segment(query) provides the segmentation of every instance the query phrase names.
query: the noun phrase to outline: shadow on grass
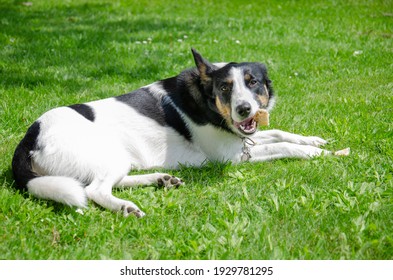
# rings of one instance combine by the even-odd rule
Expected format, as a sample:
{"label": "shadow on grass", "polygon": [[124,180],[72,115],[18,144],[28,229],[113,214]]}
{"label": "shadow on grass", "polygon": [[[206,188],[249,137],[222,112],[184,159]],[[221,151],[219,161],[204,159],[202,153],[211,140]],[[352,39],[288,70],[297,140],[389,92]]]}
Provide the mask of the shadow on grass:
{"label": "shadow on grass", "polygon": [[[228,173],[232,163],[207,162],[201,167],[191,167],[183,166],[178,170],[174,171],[186,182],[187,187],[197,185],[204,185],[208,180],[209,184],[214,185],[224,180],[223,179]],[[32,196],[25,190],[20,190],[16,188],[11,167],[8,168],[0,173],[0,181],[5,183],[3,186],[10,189],[14,192],[19,194],[25,199],[31,198],[46,208],[51,207],[55,213],[73,213],[76,211],[70,211],[71,207],[49,200],[42,200]],[[152,170],[144,170],[142,171],[133,171],[131,175],[135,175],[139,173],[152,173]],[[154,170],[158,172],[166,172],[170,173],[174,170]],[[156,186],[155,191],[162,191],[162,187]],[[114,189],[113,191],[115,194],[118,190]],[[142,189],[145,186],[141,186]]]}
{"label": "shadow on grass", "polygon": [[200,167],[194,167],[182,166],[179,170],[180,175],[187,185],[199,184],[203,184],[207,181],[213,185],[223,181],[223,180],[227,175],[232,165],[230,162],[225,163],[217,162],[207,162]]}
{"label": "shadow on grass", "polygon": [[8,169],[4,170],[1,171],[0,176],[0,181],[8,183],[9,186],[13,186],[14,184],[14,180],[12,170],[10,166]]}
{"label": "shadow on grass", "polygon": [[[71,80],[57,77],[55,68],[66,69],[70,72],[76,72],[92,79],[99,79],[104,76],[118,76],[127,81],[140,78],[149,78],[159,72],[162,61],[163,50],[158,50],[156,54],[143,55],[135,42],[142,42],[152,37],[157,44],[162,44],[162,49],[167,51],[171,49],[172,44],[178,40],[178,36],[187,32],[196,33],[203,32],[203,24],[196,21],[198,19],[177,20],[163,14],[151,13],[134,13],[123,14],[114,9],[112,13],[108,14],[111,4],[83,4],[73,3],[44,9],[22,6],[19,0],[14,3],[0,3],[0,28],[2,32],[0,42],[5,45],[5,62],[0,64],[1,84],[6,87],[24,86],[30,88],[55,82],[64,87],[74,82],[74,87],[83,87],[87,81],[75,79]],[[130,65],[125,65],[124,60],[128,61]]]}

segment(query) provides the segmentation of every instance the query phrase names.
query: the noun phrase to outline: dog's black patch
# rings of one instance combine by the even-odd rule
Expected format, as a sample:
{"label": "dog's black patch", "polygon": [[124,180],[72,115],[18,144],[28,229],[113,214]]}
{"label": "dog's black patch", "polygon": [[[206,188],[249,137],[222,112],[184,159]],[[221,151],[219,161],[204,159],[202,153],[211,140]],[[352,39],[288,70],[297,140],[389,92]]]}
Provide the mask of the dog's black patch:
{"label": "dog's black patch", "polygon": [[127,94],[115,97],[115,99],[126,104],[136,110],[141,114],[150,118],[154,120],[159,124],[163,126],[168,126],[173,128],[185,138],[186,140],[191,141],[191,134],[184,121],[180,115],[171,103],[168,97],[159,98],[155,96],[146,88],[142,88]]}
{"label": "dog's black patch", "polygon": [[165,119],[163,115],[163,111],[161,107],[158,99],[154,96],[145,88],[141,88],[130,93],[115,97],[115,99],[126,104],[139,112],[139,113],[152,119],[159,123],[161,125],[165,125]]}
{"label": "dog's black patch", "polygon": [[[168,95],[177,107],[189,117],[198,125],[205,125],[210,122],[206,119],[206,114],[208,114],[207,106],[204,98],[199,98],[199,100],[195,100],[195,99],[190,92],[190,89],[188,83],[193,86],[198,87],[199,83],[194,85],[191,81],[186,70],[186,71],[180,74],[179,76],[166,79],[161,81],[162,86],[168,94]],[[201,89],[194,88],[199,96],[200,95]],[[205,110],[201,109],[204,108]]]}
{"label": "dog's black patch", "polygon": [[201,83],[200,79],[195,69],[184,70],[179,76],[166,79],[161,81],[163,87],[172,101],[173,101],[175,105],[198,125],[202,125],[211,124],[226,131],[231,132],[231,131],[220,114],[215,104],[215,97],[212,93],[209,87],[205,88]]}
{"label": "dog's black patch", "polygon": [[19,144],[16,149],[13,157],[12,166],[13,173],[17,188],[22,190],[26,189],[27,183],[32,179],[36,177],[36,174],[32,171],[31,160],[30,152],[39,149],[37,145],[37,138],[40,132],[40,123],[36,120],[30,127],[27,131],[26,135]]}
{"label": "dog's black patch", "polygon": [[67,107],[73,109],[87,119],[92,122],[94,122],[95,118],[95,114],[94,113],[93,108],[85,104],[75,104]]}
{"label": "dog's black patch", "polygon": [[191,134],[188,128],[178,112],[170,102],[170,101],[169,97],[165,96],[162,99],[162,106],[164,113],[165,120],[166,124],[167,124],[172,127],[189,141],[193,140],[192,139]]}

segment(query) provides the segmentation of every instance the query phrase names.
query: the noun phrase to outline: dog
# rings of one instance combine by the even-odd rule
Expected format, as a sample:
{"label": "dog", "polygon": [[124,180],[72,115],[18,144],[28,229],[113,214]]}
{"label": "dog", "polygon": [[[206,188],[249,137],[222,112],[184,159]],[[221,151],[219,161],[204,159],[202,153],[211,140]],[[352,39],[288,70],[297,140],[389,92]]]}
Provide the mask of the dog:
{"label": "dog", "polygon": [[[196,66],[182,72],[177,76],[158,81],[127,94],[101,100],[52,109],[41,116],[29,127],[26,134],[17,147],[12,162],[12,168],[16,186],[22,190],[26,190],[34,196],[81,208],[86,208],[89,199],[101,206],[112,211],[121,211],[125,217],[132,215],[142,217],[146,214],[133,202],[120,199],[112,195],[112,188],[156,184],[169,188],[183,185],[183,180],[165,173],[128,176],[129,170],[158,168],[173,169],[182,166],[201,166],[207,161],[239,163],[245,161],[264,161],[282,158],[309,158],[333,153],[319,147],[328,142],[319,137],[308,137],[277,130],[258,131],[258,122],[254,117],[261,108],[269,112],[274,105],[275,97],[266,66],[260,63],[211,63],[200,55],[196,50],[191,49]],[[336,154],[347,154],[347,149]]]}

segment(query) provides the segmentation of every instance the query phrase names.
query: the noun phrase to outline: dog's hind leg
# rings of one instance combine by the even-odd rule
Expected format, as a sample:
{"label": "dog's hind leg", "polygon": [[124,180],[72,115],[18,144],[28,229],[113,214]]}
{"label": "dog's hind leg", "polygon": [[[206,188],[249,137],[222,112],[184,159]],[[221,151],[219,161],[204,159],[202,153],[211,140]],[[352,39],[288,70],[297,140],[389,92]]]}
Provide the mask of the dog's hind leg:
{"label": "dog's hind leg", "polygon": [[129,187],[143,185],[149,185],[158,184],[159,186],[163,186],[167,188],[170,188],[179,186],[183,184],[184,182],[180,179],[174,176],[164,173],[155,173],[151,174],[139,175],[126,176],[119,182],[116,185],[116,187]]}
{"label": "dog's hind leg", "polygon": [[90,199],[99,205],[107,209],[114,211],[122,211],[124,216],[126,217],[132,214],[139,218],[144,216],[146,214],[140,210],[135,204],[130,201],[125,200],[117,198],[112,195],[112,188],[114,184],[113,180],[103,180],[95,179],[91,184],[86,187],[86,193],[89,199]]}

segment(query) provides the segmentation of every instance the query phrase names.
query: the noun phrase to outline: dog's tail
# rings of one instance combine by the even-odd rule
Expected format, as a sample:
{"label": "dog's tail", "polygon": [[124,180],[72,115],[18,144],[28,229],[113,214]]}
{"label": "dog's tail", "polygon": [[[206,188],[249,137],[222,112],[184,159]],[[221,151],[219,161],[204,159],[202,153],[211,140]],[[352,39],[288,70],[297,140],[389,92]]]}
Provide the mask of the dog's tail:
{"label": "dog's tail", "polygon": [[15,181],[16,187],[21,190],[28,190],[28,192],[39,198],[48,199],[72,206],[83,207],[87,207],[87,199],[85,191],[82,184],[78,181],[72,178],[60,176],[39,176],[33,171],[31,161],[31,152],[38,149],[37,144],[37,140],[40,130],[40,126],[39,122],[35,122],[28,130],[25,136],[16,148],[12,162],[12,169]]}

